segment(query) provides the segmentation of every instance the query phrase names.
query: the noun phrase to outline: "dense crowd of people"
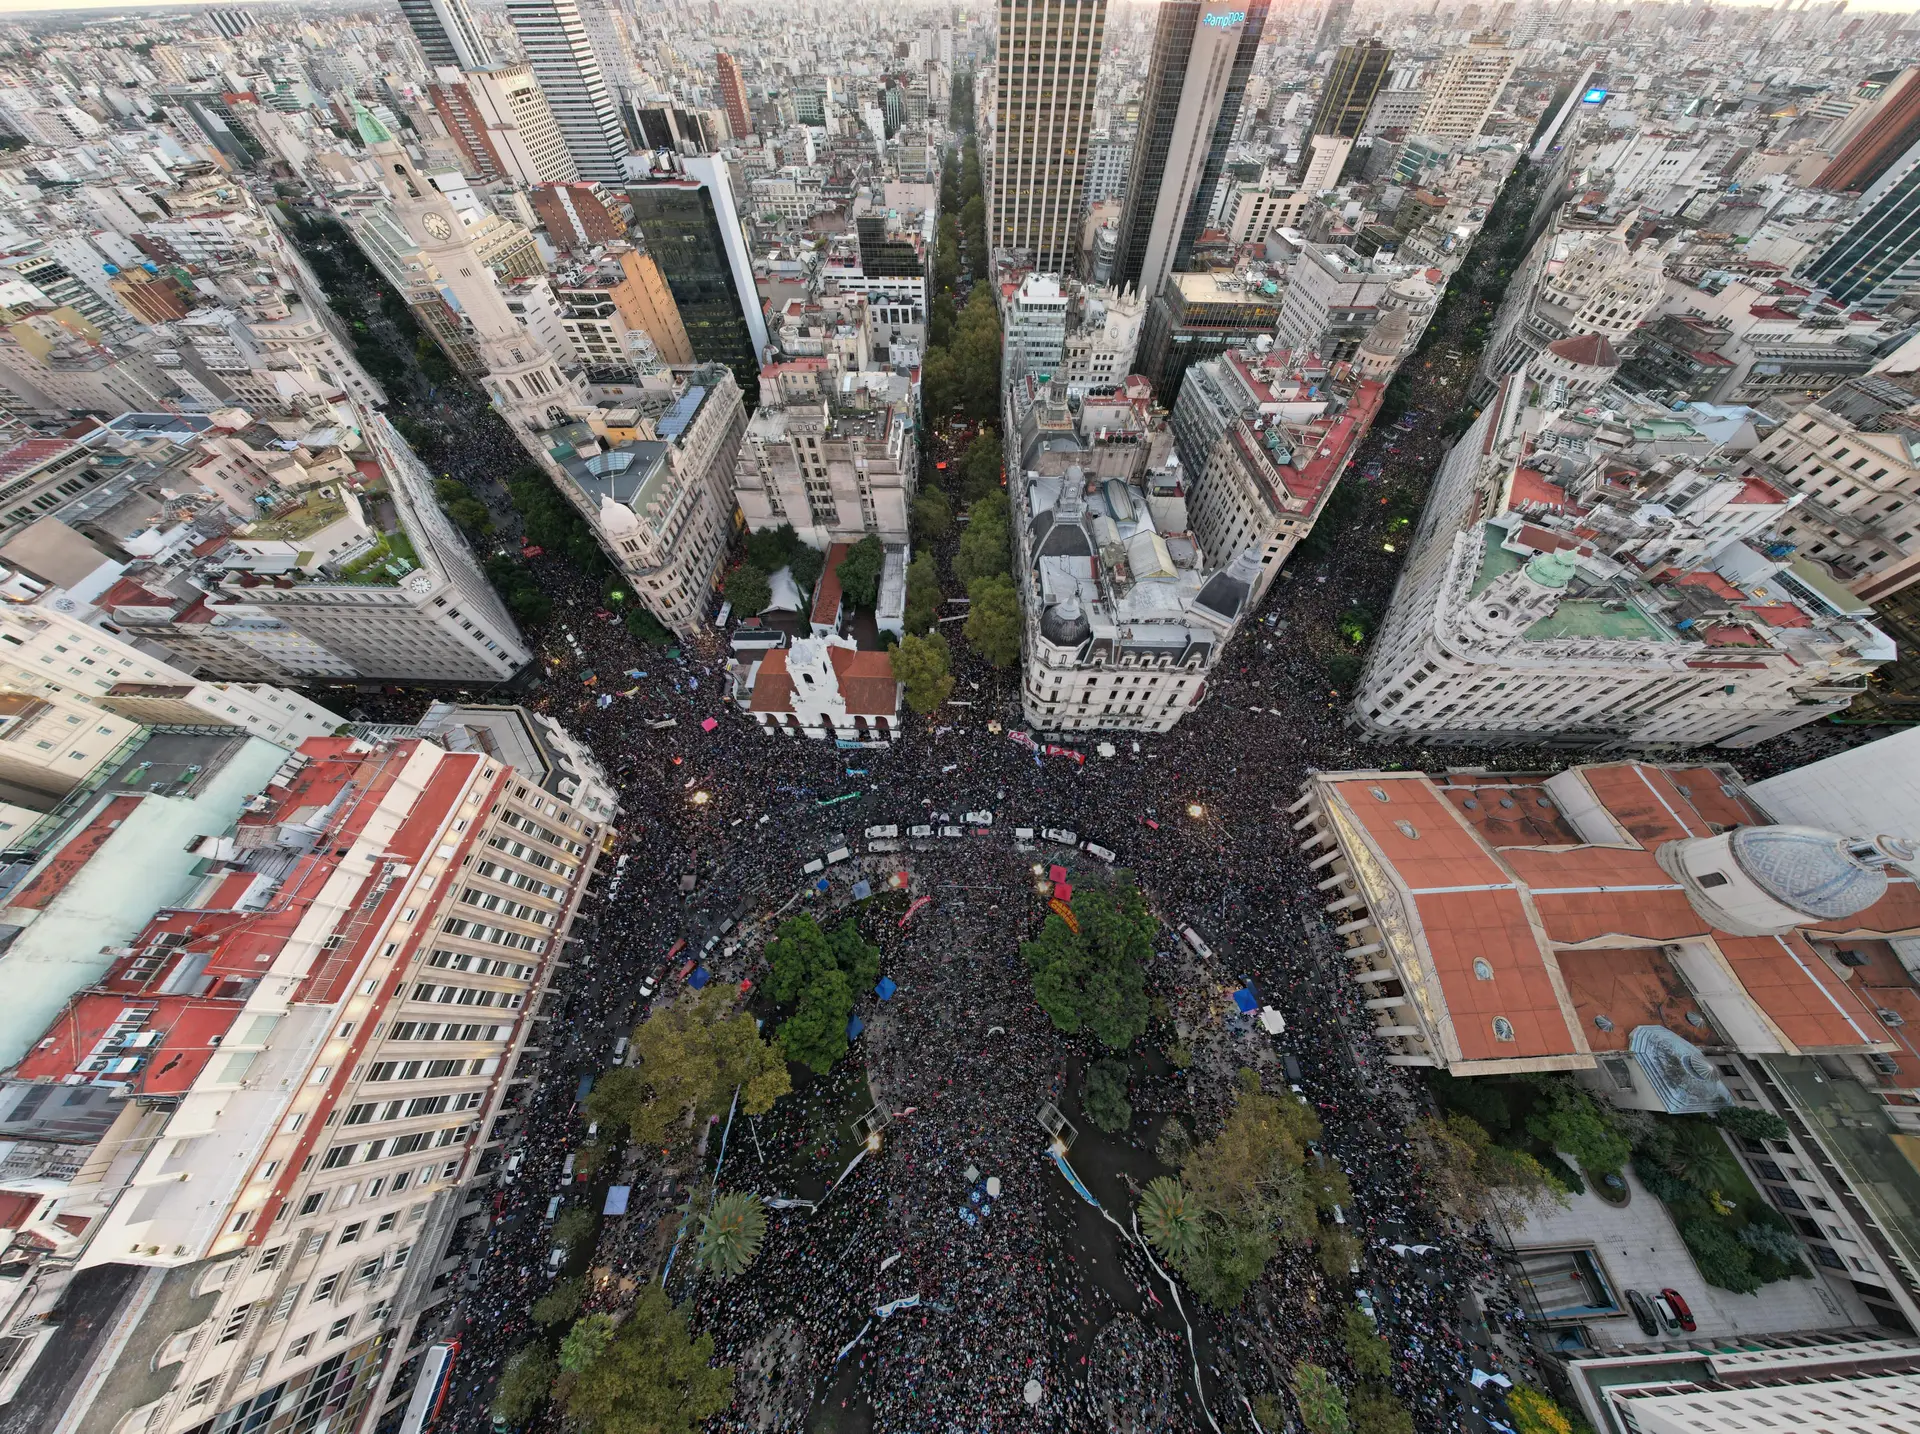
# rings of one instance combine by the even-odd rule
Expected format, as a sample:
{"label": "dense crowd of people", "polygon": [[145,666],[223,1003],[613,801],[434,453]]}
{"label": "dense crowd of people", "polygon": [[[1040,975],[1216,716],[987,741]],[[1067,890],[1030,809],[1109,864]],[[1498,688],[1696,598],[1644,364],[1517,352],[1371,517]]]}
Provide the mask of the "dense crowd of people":
{"label": "dense crowd of people", "polygon": [[[1015,674],[992,670],[956,643],[957,705],[915,722],[892,750],[855,752],[763,732],[725,704],[725,655],[715,639],[669,654],[637,645],[601,606],[601,589],[551,558],[532,564],[557,609],[527,701],[563,722],[600,756],[622,800],[619,847],[602,861],[525,1063],[511,1157],[442,1326],[464,1342],[446,1429],[481,1431],[503,1361],[540,1333],[529,1307],[553,1283],[550,1197],[597,1207],[607,1177],[563,1187],[562,1163],[585,1139],[580,1089],[644,1010],[636,991],[652,975],[670,1000],[682,989],[666,952],[739,922],[708,959],[716,981],[749,977],[773,918],[803,892],[802,865],[872,824],[911,825],[935,812],[994,811],[992,832],[834,871],[822,907],[847,907],[852,877],[906,868],[931,905],[878,941],[894,998],[861,997],[866,1031],[833,1079],[801,1079],[770,1115],[732,1130],[722,1185],[801,1202],[773,1210],[759,1261],[730,1284],[698,1275],[681,1238],[668,1288],[739,1372],[726,1430],[849,1428],[1249,1429],[1255,1403],[1284,1389],[1299,1360],[1345,1369],[1339,1319],[1355,1295],[1290,1245],[1232,1314],[1204,1314],[1126,1235],[1130,1190],[1155,1170],[1146,1123],[1177,1110],[1204,1135],[1230,1097],[1218,1070],[1140,1076],[1137,1124],[1087,1178],[1097,1210],[1053,1168],[1037,1113],[1044,1102],[1072,1109],[1087,1049],[1046,1025],[1017,952],[1043,911],[1013,827],[1066,827],[1116,850],[1170,927],[1191,923],[1213,948],[1223,990],[1247,981],[1287,1018],[1285,1045],[1354,1193],[1349,1226],[1366,1243],[1360,1276],[1396,1360],[1391,1384],[1424,1430],[1485,1429],[1504,1416],[1474,1370],[1529,1376],[1517,1305],[1484,1228],[1462,1226],[1420,1200],[1421,1173],[1402,1132],[1428,1099],[1415,1079],[1380,1062],[1286,812],[1309,771],[1391,765],[1551,769],[1571,759],[1546,751],[1377,748],[1353,733],[1324,657],[1345,613],[1384,610],[1398,564],[1375,493],[1433,470],[1445,446],[1433,421],[1374,434],[1347,481],[1372,486],[1328,558],[1298,555],[1215,669],[1207,699],[1165,737],[1113,733],[1115,756],[1039,757],[986,724],[1021,727]],[[692,1172],[633,1157],[629,1213],[604,1221],[590,1265],[604,1274],[587,1307],[617,1309],[675,1246]],[[1823,727],[1739,755],[1748,776],[1764,776],[1856,740]],[[443,460],[471,479],[500,469],[482,434],[445,433]],[[873,1106],[886,1123],[877,1152],[859,1162],[851,1121]],[[1155,981],[1178,981],[1185,958],[1155,962]],[[1438,374],[1420,401],[1450,401]]]}

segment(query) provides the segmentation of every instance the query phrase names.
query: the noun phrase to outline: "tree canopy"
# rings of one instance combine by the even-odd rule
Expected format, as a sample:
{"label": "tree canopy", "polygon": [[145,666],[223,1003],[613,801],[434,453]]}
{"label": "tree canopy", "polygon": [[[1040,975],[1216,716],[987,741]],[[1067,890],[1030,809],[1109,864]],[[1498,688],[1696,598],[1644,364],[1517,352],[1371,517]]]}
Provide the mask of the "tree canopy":
{"label": "tree canopy", "polygon": [[907,573],[907,599],[904,623],[907,633],[914,636],[924,636],[934,625],[943,595],[932,554],[923,550],[913,558]]}
{"label": "tree canopy", "polygon": [[1112,1050],[1125,1050],[1146,1028],[1150,1014],[1143,967],[1152,954],[1151,939],[1156,926],[1138,889],[1129,881],[1117,880],[1110,885],[1086,887],[1074,895],[1070,907],[1080,927],[1077,933],[1056,913],[1048,916],[1036,940],[1022,944],[1022,957],[1033,974],[1035,998],[1056,1028],[1073,1035],[1084,1029]]}
{"label": "tree canopy", "polygon": [[836,568],[836,574],[841,584],[843,599],[848,606],[871,610],[876,605],[879,585],[884,564],[884,549],[877,535],[869,533],[849,549],[846,556]]}
{"label": "tree canopy", "polygon": [[766,1231],[767,1221],[765,1207],[757,1196],[739,1192],[727,1192],[716,1199],[703,1220],[695,1255],[696,1263],[706,1272],[723,1281],[732,1279],[745,1271],[757,1256]]}
{"label": "tree canopy", "polygon": [[908,708],[924,717],[937,709],[950,695],[955,681],[950,672],[950,652],[946,638],[939,631],[932,631],[924,637],[909,635],[889,654],[893,677],[905,685],[905,700]]}
{"label": "tree canopy", "polygon": [[963,478],[963,495],[970,503],[1001,489],[1003,454],[1000,442],[992,428],[983,427],[970,443],[961,461]]}
{"label": "tree canopy", "polygon": [[777,1003],[796,1003],[793,1013],[781,1024],[777,1039],[787,1058],[824,1076],[848,1050],[846,1027],[858,993],[873,986],[879,974],[879,949],[864,942],[851,919],[825,932],[809,913],[784,920],[766,949],[771,968],[771,992]]}
{"label": "tree canopy", "polygon": [[761,1038],[752,1015],[733,1008],[731,987],[711,986],[694,999],[656,1006],[632,1036],[638,1063],[603,1073],[586,1100],[589,1117],[605,1126],[625,1125],[636,1144],[658,1149],[691,1139],[698,1121],[727,1111],[737,1086],[743,1109],[750,1115],[763,1114],[792,1087],[781,1054]]}
{"label": "tree canopy", "polygon": [[524,1346],[511,1357],[502,1371],[491,1407],[495,1416],[514,1426],[528,1421],[546,1401],[559,1371],[552,1353],[544,1343],[537,1341]]}
{"label": "tree canopy", "polygon": [[632,1311],[597,1357],[577,1374],[566,1399],[567,1414],[589,1434],[692,1434],[732,1402],[734,1375],[733,1367],[712,1365],[714,1342],[710,1333],[690,1339],[685,1314],[673,1307],[658,1284],[646,1283]]}
{"label": "tree canopy", "polygon": [[1524,1225],[1530,1205],[1539,1200],[1566,1203],[1566,1188],[1533,1155],[1493,1143],[1485,1127],[1467,1115],[1454,1111],[1443,1119],[1430,1117],[1413,1124],[1407,1131],[1420,1156],[1429,1192],[1439,1204],[1456,1207],[1474,1218],[1496,1209],[1511,1226]]}
{"label": "tree canopy", "polygon": [[914,501],[911,515],[912,529],[916,541],[924,543],[934,542],[946,535],[952,524],[952,508],[947,496],[937,487],[928,486],[921,491]]}
{"label": "tree canopy", "polygon": [[1004,668],[1018,660],[1021,648],[1022,624],[1018,596],[1011,576],[1005,573],[977,578],[967,586],[970,605],[964,632],[967,642],[995,668]]}
{"label": "tree canopy", "polygon": [[953,564],[954,576],[969,587],[978,578],[1009,574],[1011,570],[1006,497],[1003,491],[995,490],[970,505],[968,509],[968,526],[962,535]]}
{"label": "tree canopy", "polygon": [[768,574],[753,563],[746,563],[734,569],[726,578],[724,592],[733,607],[735,617],[755,616],[764,611],[771,602],[771,586]]}
{"label": "tree canopy", "polygon": [[1125,1062],[1116,1059],[1103,1058],[1089,1063],[1086,1071],[1082,1101],[1082,1108],[1088,1119],[1097,1128],[1110,1134],[1125,1131],[1131,1122],[1132,1108],[1127,1096],[1128,1074]]}

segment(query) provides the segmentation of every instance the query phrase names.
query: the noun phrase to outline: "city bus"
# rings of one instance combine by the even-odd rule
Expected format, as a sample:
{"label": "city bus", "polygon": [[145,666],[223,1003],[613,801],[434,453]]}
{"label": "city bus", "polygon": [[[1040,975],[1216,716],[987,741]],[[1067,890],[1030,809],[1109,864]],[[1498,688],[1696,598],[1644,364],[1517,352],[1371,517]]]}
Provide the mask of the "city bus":
{"label": "city bus", "polygon": [[442,1411],[451,1383],[451,1376],[460,1345],[457,1339],[432,1344],[422,1358],[419,1375],[398,1429],[398,1434],[422,1434],[433,1427]]}

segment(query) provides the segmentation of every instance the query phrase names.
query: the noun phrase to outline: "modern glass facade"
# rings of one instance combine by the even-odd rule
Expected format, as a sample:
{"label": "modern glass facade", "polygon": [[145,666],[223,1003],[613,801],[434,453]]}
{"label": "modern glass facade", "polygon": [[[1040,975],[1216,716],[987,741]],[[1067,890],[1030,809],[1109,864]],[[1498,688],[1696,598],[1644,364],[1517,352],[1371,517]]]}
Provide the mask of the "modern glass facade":
{"label": "modern glass facade", "polygon": [[696,361],[728,365],[749,400],[759,392],[759,362],[712,197],[705,185],[682,181],[633,186],[628,190],[634,213],[633,225],[664,277],[678,309]]}
{"label": "modern glass facade", "polygon": [[1887,306],[1920,277],[1920,145],[1914,146],[1889,172],[1864,199],[1862,211],[1842,234],[1804,272],[1804,278],[1840,302],[1874,308]]}

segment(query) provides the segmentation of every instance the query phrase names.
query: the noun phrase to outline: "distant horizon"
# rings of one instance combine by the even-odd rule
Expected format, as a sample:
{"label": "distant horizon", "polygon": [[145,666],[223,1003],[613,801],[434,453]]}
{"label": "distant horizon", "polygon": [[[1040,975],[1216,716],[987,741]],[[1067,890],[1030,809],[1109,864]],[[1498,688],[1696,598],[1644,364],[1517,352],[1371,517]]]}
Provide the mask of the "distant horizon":
{"label": "distant horizon", "polygon": [[[304,3],[328,3],[342,5],[389,5],[397,9],[397,0],[65,0],[56,4],[47,4],[37,0],[0,0],[0,15],[18,16],[35,15],[61,16],[80,11],[119,11],[144,9],[189,10],[220,8],[261,8]],[[1920,0],[1852,0],[1847,12],[1890,13],[1920,11]],[[1709,0],[1717,7],[1776,7],[1780,0]],[[1810,0],[1808,8],[1831,2],[1827,0]],[[1157,0],[1136,0],[1136,3],[1157,3]],[[1582,0],[1596,5],[1600,0]]]}

